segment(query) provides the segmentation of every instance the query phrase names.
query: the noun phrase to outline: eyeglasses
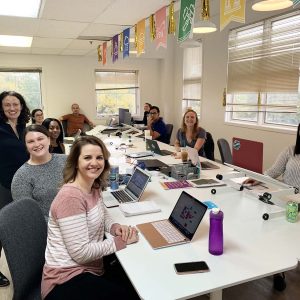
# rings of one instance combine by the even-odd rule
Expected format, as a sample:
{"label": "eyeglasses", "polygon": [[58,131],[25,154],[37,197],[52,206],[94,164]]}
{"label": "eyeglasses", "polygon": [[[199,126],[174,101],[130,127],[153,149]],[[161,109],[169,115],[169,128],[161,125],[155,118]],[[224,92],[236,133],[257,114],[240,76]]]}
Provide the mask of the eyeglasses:
{"label": "eyeglasses", "polygon": [[157,114],[157,112],[151,112],[148,114],[153,115]]}

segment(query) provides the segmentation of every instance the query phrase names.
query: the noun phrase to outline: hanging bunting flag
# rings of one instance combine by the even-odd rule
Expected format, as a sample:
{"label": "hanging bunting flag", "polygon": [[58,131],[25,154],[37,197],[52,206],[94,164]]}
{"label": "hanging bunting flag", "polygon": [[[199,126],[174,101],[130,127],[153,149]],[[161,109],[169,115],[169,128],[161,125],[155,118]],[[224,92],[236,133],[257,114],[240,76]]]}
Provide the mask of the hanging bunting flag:
{"label": "hanging bunting flag", "polygon": [[130,41],[130,28],[128,28],[123,31],[123,58],[129,57]]}
{"label": "hanging bunting flag", "polygon": [[161,46],[165,48],[167,47],[167,42],[166,23],[166,7],[163,7],[155,13],[156,25],[156,49],[157,49]]}
{"label": "hanging bunting flag", "polygon": [[178,41],[181,42],[185,41],[188,37],[192,39],[193,33],[192,29],[193,27],[195,11],[195,0],[181,0],[179,24]]}
{"label": "hanging bunting flag", "polygon": [[101,45],[98,45],[97,50],[98,58],[98,62],[102,62],[102,56]]}
{"label": "hanging bunting flag", "polygon": [[134,44],[136,50],[137,50],[138,44],[138,36],[137,29],[137,25],[135,25],[135,29]]}
{"label": "hanging bunting flag", "polygon": [[119,50],[121,54],[123,51],[123,33],[122,31],[119,35]]}
{"label": "hanging bunting flag", "polygon": [[174,1],[172,1],[169,6],[169,17],[168,30],[168,34],[172,34],[175,35],[176,30],[176,26],[174,12]]}
{"label": "hanging bunting flag", "polygon": [[294,8],[299,5],[300,1],[300,0],[293,0],[293,6]]}
{"label": "hanging bunting flag", "polygon": [[103,65],[107,64],[106,63],[107,55],[107,42],[104,42],[103,45]]}
{"label": "hanging bunting flag", "polygon": [[150,35],[151,40],[153,41],[155,39],[156,35],[156,28],[154,14],[151,14],[149,18]]}
{"label": "hanging bunting flag", "polygon": [[138,56],[144,53],[145,45],[145,18],[137,23],[137,54]]}
{"label": "hanging bunting flag", "polygon": [[112,40],[112,46],[111,44],[112,52],[112,61],[113,63],[117,61],[118,59],[118,35],[115,35]]}
{"label": "hanging bunting flag", "polygon": [[246,0],[221,0],[220,3],[220,31],[221,31],[232,21],[240,22],[241,23],[245,23],[245,4]]}

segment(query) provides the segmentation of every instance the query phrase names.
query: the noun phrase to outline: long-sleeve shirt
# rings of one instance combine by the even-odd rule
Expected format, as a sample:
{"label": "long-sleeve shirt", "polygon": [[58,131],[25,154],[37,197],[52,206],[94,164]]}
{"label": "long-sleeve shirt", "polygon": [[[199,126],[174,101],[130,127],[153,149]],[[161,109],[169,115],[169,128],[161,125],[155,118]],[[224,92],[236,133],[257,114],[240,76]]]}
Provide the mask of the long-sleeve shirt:
{"label": "long-sleeve shirt", "polygon": [[81,114],[76,115],[72,114],[69,114],[62,116],[62,120],[66,120],[67,122],[67,132],[69,136],[73,135],[77,133],[78,129],[83,130],[83,127],[84,123],[90,124],[91,123],[90,121],[85,115]]}
{"label": "long-sleeve shirt", "polygon": [[115,234],[115,225],[104,206],[99,190],[93,189],[91,194],[84,193],[74,183],[70,184],[65,184],[58,193],[51,206],[48,225],[48,232],[47,245],[45,255],[45,264],[43,272],[42,285],[42,299],[57,285],[61,284],[82,273],[89,272],[99,275],[104,274],[102,257],[126,247],[126,243],[122,241],[120,236],[103,240],[105,231]]}
{"label": "long-sleeve shirt", "polygon": [[283,181],[285,183],[294,187],[296,187],[300,189],[300,155],[294,155],[294,152],[295,146],[289,146],[289,147],[285,149],[280,153],[275,162],[271,168],[265,171],[265,174],[273,178],[277,178],[282,175]]}
{"label": "long-sleeve shirt", "polygon": [[11,187],[11,182],[15,173],[29,158],[25,145],[23,141],[23,133],[26,125],[17,125],[17,130],[19,137],[17,137],[12,128],[9,124],[0,121],[0,184],[9,190]]}
{"label": "long-sleeve shirt", "polygon": [[49,211],[52,202],[58,192],[59,188],[62,183],[63,179],[63,170],[67,157],[66,155],[52,154],[52,158],[47,163],[39,165],[31,165],[27,162],[21,166],[15,174],[13,178],[12,185],[12,196],[15,201],[29,198],[33,200],[37,201],[44,214],[45,218],[48,219]]}

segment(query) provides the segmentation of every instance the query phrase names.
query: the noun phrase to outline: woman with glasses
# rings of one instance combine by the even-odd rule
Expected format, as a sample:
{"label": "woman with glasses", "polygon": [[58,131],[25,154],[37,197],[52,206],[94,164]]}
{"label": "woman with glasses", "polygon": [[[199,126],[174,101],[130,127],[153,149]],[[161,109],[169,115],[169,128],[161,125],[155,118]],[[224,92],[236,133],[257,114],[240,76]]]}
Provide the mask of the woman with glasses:
{"label": "woman with glasses", "polygon": [[40,109],[34,109],[31,114],[32,125],[33,124],[42,125],[42,123],[44,119],[43,111]]}

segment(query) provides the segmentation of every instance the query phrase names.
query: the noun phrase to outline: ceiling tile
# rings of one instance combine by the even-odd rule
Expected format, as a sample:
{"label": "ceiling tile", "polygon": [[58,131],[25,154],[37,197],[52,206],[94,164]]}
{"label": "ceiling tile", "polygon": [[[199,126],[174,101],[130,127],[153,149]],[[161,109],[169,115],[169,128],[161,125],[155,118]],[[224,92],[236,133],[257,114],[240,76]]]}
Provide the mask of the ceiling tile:
{"label": "ceiling tile", "polygon": [[116,34],[121,32],[128,27],[124,26],[114,25],[101,24],[97,23],[99,24],[91,24],[85,28],[86,29],[82,31],[80,35],[83,36],[101,36],[112,37]]}
{"label": "ceiling tile", "polygon": [[32,18],[14,17],[1,16],[0,19],[0,34],[11,35],[17,35],[32,36],[37,33],[39,22],[39,20],[37,19]]}
{"label": "ceiling tile", "polygon": [[66,49],[64,50],[59,54],[64,55],[83,55],[87,54],[90,50],[85,50],[81,49],[83,50],[77,49]]}
{"label": "ceiling tile", "polygon": [[77,38],[78,35],[85,29],[88,24],[89,23],[69,22],[60,21],[48,20],[41,20],[39,29],[37,33],[38,37],[46,37],[67,38]]}
{"label": "ceiling tile", "polygon": [[62,50],[63,49],[47,48],[40,48],[34,47],[31,49],[31,53],[34,54],[55,55],[60,54],[60,53]]}
{"label": "ceiling tile", "polygon": [[0,53],[21,53],[28,54],[26,53],[30,54],[31,50],[31,48],[17,47],[0,47]]}
{"label": "ceiling tile", "polygon": [[99,43],[95,41],[81,40],[74,40],[68,45],[68,49],[74,49],[89,50],[96,49],[98,47]]}
{"label": "ceiling tile", "polygon": [[55,48],[59,49],[63,49],[65,48],[71,43],[72,39],[65,39],[47,38],[39,38],[35,37],[33,40],[32,45],[32,47],[43,48],[51,48],[55,49]]}
{"label": "ceiling tile", "polygon": [[45,4],[42,10],[41,18],[46,19],[61,20],[70,21],[89,22],[93,22],[96,17],[110,5],[110,4],[116,0],[46,0]]}

